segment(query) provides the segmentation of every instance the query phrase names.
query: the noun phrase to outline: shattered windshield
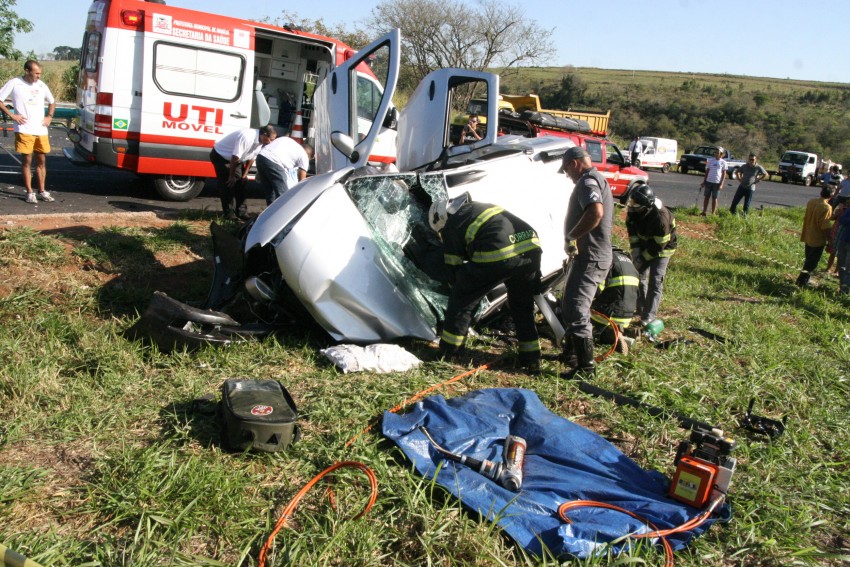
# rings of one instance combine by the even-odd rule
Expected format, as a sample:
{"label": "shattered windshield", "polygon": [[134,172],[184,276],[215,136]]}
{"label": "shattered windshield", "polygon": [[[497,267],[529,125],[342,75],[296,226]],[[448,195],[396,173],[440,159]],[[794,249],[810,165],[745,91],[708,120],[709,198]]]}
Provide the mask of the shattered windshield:
{"label": "shattered windshield", "polygon": [[806,163],[808,157],[806,154],[787,152],[780,161],[789,162],[795,165],[802,165]]}
{"label": "shattered windshield", "polygon": [[356,206],[367,221],[376,244],[380,251],[384,269],[399,291],[411,301],[429,324],[435,326],[445,310],[448,291],[444,284],[431,278],[406,255],[422,249],[434,249],[435,234],[429,226],[427,215],[431,199],[447,199],[444,177],[440,175],[397,174],[383,175],[366,175],[358,178],[356,174],[346,184],[346,188]]}

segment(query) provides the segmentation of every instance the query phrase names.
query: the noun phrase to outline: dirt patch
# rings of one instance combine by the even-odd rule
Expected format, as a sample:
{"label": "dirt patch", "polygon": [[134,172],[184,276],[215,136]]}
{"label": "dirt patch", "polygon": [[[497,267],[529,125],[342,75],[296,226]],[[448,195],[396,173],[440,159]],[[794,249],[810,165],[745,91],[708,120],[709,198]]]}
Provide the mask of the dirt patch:
{"label": "dirt patch", "polygon": [[[85,226],[95,230],[107,227],[119,226],[132,227],[165,227],[180,219],[180,212],[170,213],[137,212],[133,213],[121,212],[119,213],[84,213],[37,215],[0,215],[0,229],[7,229],[21,227],[27,227],[39,232]],[[209,221],[191,221],[206,225]]]}

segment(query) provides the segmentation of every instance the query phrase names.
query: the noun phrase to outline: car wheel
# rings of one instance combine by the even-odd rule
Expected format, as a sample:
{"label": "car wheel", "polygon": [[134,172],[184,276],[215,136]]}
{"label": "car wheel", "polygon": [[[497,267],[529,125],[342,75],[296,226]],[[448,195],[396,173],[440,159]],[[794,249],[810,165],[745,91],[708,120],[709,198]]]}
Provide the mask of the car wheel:
{"label": "car wheel", "polygon": [[668,173],[669,169],[669,164],[666,163],[662,165],[661,169],[662,173]]}
{"label": "car wheel", "polygon": [[679,171],[684,174],[687,174],[689,170],[688,171],[688,167],[679,165]]}
{"label": "car wheel", "polygon": [[811,175],[809,175],[805,177],[803,181],[804,186],[808,187],[812,185],[813,179]]}
{"label": "car wheel", "polygon": [[786,176],[782,176],[781,179],[782,183],[788,183],[788,178]]}
{"label": "car wheel", "polygon": [[730,180],[735,180],[735,174],[736,174],[738,170],[737,166],[729,171],[727,178]]}
{"label": "car wheel", "polygon": [[185,202],[190,200],[197,196],[203,190],[205,183],[205,179],[200,177],[168,175],[156,176],[152,178],[153,185],[155,190],[163,199],[168,201]]}
{"label": "car wheel", "polygon": [[636,159],[632,165],[635,167],[639,168],[641,167],[641,163],[640,159]]}

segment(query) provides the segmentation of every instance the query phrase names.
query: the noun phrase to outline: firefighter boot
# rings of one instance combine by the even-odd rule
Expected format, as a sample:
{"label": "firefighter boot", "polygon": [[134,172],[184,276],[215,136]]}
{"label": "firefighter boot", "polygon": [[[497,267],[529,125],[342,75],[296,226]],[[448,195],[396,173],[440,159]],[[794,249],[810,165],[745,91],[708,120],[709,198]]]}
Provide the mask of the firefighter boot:
{"label": "firefighter boot", "polygon": [[562,351],[558,359],[565,365],[571,368],[576,368],[578,365],[578,361],[573,343],[574,336],[570,335],[565,335],[561,341]]}
{"label": "firefighter boot", "polygon": [[584,338],[572,336],[571,341],[573,350],[577,359],[576,367],[571,371],[561,374],[562,377],[575,380],[593,380],[596,376],[596,367],[593,350],[594,343],[592,338]]}

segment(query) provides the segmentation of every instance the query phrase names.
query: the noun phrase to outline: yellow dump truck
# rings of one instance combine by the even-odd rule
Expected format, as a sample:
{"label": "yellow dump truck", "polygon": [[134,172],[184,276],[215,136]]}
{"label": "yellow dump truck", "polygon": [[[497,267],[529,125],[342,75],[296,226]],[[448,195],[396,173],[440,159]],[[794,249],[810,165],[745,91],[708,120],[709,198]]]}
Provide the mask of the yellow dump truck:
{"label": "yellow dump truck", "polygon": [[563,110],[545,109],[541,108],[539,96],[535,94],[521,95],[513,95],[501,94],[502,103],[508,103],[513,107],[513,111],[519,113],[538,113],[542,115],[546,114],[556,117],[582,121],[586,121],[592,133],[599,136],[606,136],[610,118],[610,111],[603,114],[598,112],[594,112],[581,110]]}

